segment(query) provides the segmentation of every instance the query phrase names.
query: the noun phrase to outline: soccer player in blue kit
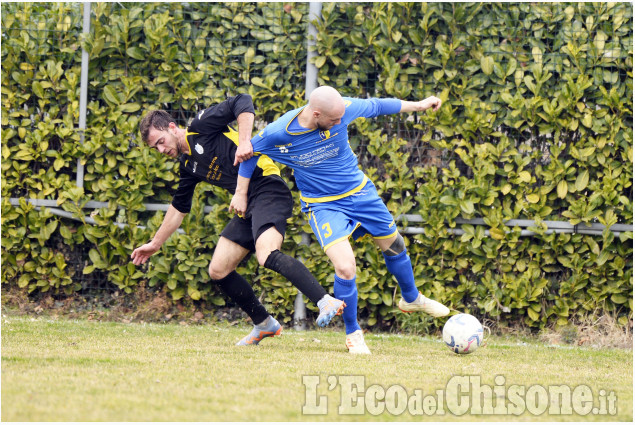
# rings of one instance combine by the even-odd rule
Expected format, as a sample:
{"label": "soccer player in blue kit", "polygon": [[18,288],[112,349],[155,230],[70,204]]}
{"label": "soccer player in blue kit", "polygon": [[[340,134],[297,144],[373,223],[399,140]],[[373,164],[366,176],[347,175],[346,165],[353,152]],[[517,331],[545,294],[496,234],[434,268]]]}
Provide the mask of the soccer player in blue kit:
{"label": "soccer player in blue kit", "polygon": [[[219,287],[251,317],[254,326],[252,331],[236,345],[257,345],[263,338],[279,335],[282,328],[259,301],[247,281],[234,270],[250,252],[255,252],[260,265],[283,275],[319,308],[318,325],[324,327],[343,309],[343,302],[330,296],[302,263],[280,251],[286,228],[286,221],[292,215],[293,198],[277,167],[270,159],[260,156],[257,161],[247,208],[238,216],[233,217],[221,233],[209,267],[209,274],[213,283]],[[135,249],[130,257],[136,266],[145,263],[179,227],[185,216],[190,210],[195,187],[203,181],[225,189],[233,193],[237,183],[239,162],[252,157],[250,142],[255,112],[251,96],[240,94],[199,112],[187,128],[180,128],[168,112],[161,110],[149,111],[140,123],[141,139],[150,147],[171,158],[180,157],[180,178],[179,185],[162,223],[151,241]],[[228,125],[237,120],[238,133]]]}
{"label": "soccer player in blue kit", "polygon": [[[334,296],[347,304],[342,315],[346,329],[346,345],[352,354],[370,354],[357,319],[356,261],[349,237],[358,238],[368,233],[382,250],[388,270],[396,277],[402,293],[398,306],[404,312],[422,311],[436,317],[448,316],[449,308],[424,296],[416,289],[412,265],[402,237],[398,232],[394,219],[379,196],[374,185],[358,166],[358,161],[349,144],[347,126],[358,117],[370,118],[380,115],[440,109],[441,100],[433,96],[418,102],[412,102],[395,99],[366,99],[344,98],[332,87],[322,86],[313,91],[306,106],[288,112],[257,134],[251,141],[255,153],[264,155],[293,169],[296,183],[301,193],[302,208],[319,242],[334,266]],[[241,214],[245,210],[249,183],[259,156],[255,156],[241,163],[236,191],[229,208]]]}

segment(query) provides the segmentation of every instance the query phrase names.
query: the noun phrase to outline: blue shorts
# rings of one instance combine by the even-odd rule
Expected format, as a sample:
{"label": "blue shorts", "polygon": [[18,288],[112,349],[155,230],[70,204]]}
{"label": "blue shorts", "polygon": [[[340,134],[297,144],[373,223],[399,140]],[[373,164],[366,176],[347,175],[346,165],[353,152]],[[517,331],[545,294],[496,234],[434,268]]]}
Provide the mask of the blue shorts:
{"label": "blue shorts", "polygon": [[355,240],[369,233],[374,238],[387,239],[396,235],[398,231],[394,219],[378,194],[374,184],[369,179],[367,184],[358,192],[341,199],[318,203],[308,203],[302,200],[302,210],[310,224],[320,244],[325,251],[332,245],[345,239],[352,235]]}

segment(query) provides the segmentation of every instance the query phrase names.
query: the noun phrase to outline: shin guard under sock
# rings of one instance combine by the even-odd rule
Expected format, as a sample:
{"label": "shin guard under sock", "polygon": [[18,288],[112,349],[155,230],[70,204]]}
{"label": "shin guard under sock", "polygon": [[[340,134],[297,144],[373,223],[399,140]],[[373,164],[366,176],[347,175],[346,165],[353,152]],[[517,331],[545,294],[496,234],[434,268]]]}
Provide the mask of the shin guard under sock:
{"label": "shin guard under sock", "polygon": [[413,302],[418,296],[419,292],[416,288],[411,261],[406,249],[396,256],[388,256],[383,253],[388,271],[396,277],[401,290],[402,296],[406,302]]}
{"label": "shin guard under sock", "polygon": [[343,311],[342,316],[345,326],[347,335],[361,329],[357,321],[358,292],[356,286],[356,279],[346,280],[335,275],[334,288],[334,297],[345,302],[346,306]]}
{"label": "shin guard under sock", "polygon": [[264,267],[276,272],[288,279],[293,285],[312,301],[315,305],[327,294],[325,290],[305,266],[301,262],[296,259],[284,254],[278,250],[274,250],[270,254],[265,262]]}
{"label": "shin guard under sock", "polygon": [[220,287],[222,291],[234,301],[251,319],[254,325],[261,323],[269,317],[269,313],[256,297],[253,289],[245,279],[235,271],[233,271],[224,278],[219,280],[212,280],[212,282]]}

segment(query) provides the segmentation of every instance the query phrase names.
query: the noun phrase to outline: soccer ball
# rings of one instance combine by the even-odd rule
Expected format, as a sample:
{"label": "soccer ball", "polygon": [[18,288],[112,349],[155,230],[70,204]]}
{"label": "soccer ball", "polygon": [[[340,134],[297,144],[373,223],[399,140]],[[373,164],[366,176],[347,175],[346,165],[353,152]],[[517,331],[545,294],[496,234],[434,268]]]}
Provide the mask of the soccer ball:
{"label": "soccer ball", "polygon": [[443,340],[450,350],[458,354],[468,354],[475,351],[483,343],[483,327],[477,318],[469,314],[459,314],[450,318],[443,327]]}

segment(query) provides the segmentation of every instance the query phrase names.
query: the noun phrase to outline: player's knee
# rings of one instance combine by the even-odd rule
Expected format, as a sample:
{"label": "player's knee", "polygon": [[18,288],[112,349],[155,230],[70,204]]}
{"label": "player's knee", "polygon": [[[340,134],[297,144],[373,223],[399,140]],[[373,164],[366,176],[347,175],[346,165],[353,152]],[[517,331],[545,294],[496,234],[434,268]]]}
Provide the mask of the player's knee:
{"label": "player's knee", "polygon": [[232,270],[226,270],[225,268],[221,267],[213,262],[211,262],[208,270],[209,272],[210,278],[213,280],[220,280],[226,277]]}
{"label": "player's knee", "polygon": [[335,265],[335,273],[341,278],[346,280],[350,280],[356,277],[356,265],[355,261],[345,261]]}
{"label": "player's knee", "polygon": [[256,251],[255,253],[260,266],[266,267],[265,264],[272,253],[280,249],[282,244],[282,237],[279,233],[275,227],[271,227],[271,228],[264,232],[256,241],[255,245]]}
{"label": "player's knee", "polygon": [[404,250],[405,252],[406,248],[404,240],[402,236],[398,233],[396,238],[389,248],[384,251],[383,251],[386,256],[395,256],[401,254]]}
{"label": "player's knee", "polygon": [[265,262],[266,264],[267,260],[273,251],[274,250],[268,249],[257,249],[256,251],[256,255],[258,262],[260,266],[265,267]]}

